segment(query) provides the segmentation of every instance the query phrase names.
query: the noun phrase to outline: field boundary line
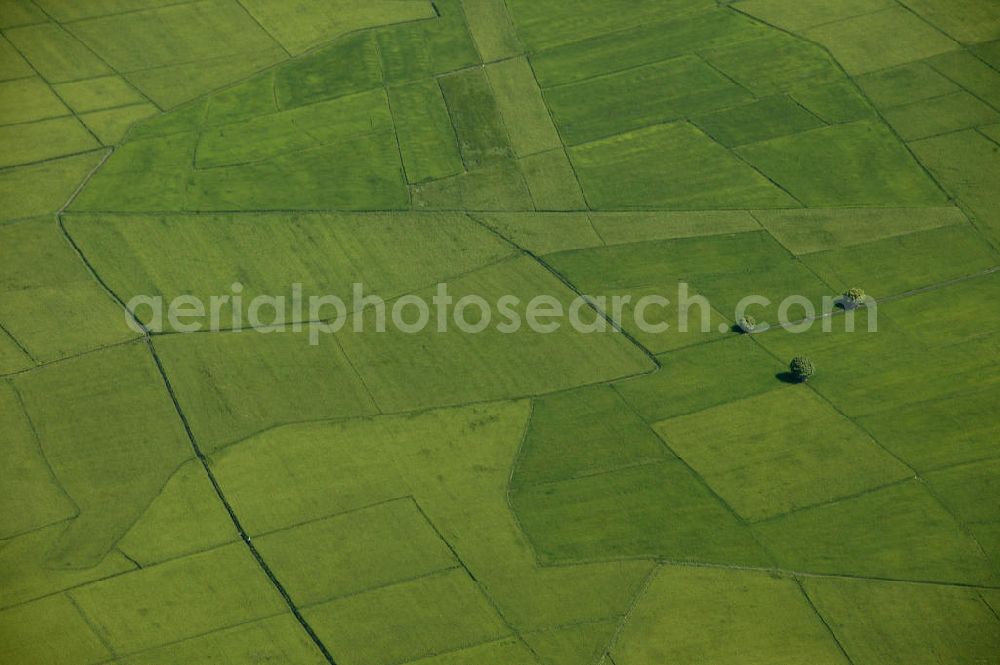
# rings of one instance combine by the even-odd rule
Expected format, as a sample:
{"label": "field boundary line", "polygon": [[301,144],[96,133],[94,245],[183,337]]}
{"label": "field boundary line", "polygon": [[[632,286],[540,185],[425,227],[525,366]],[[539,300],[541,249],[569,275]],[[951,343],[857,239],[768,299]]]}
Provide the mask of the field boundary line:
{"label": "field boundary line", "polygon": [[68,601],[93,634],[112,657],[112,661],[118,657],[119,653],[109,639],[105,632],[87,613],[79,604],[76,598],[69,592],[64,592],[63,595]]}
{"label": "field boundary line", "polygon": [[854,662],[846,650],[830,624],[809,595],[804,586],[799,578],[793,577],[794,582],[799,591],[815,615],[823,625],[838,648],[849,664],[854,665]]}
{"label": "field boundary line", "polygon": [[620,334],[630,343],[645,355],[653,363],[653,368],[649,373],[659,370],[662,366],[656,355],[645,346],[610,315],[602,310],[590,297],[580,291],[572,282],[536,253],[519,245],[509,238],[477,218],[473,214],[467,213],[467,217],[475,223],[514,248],[523,255],[530,258],[561,283],[574,294],[585,301],[588,307],[609,324],[616,333]]}
{"label": "field boundary line", "polygon": [[609,638],[601,657],[611,658],[611,652],[617,645],[620,638],[638,605],[659,573],[662,566],[658,563],[654,563],[651,567],[650,570],[641,581],[633,593],[632,600],[625,612],[621,616],[618,625],[615,630]]}
{"label": "field boundary line", "polygon": [[5,540],[9,538],[15,538],[21,535],[37,532],[61,522],[73,520],[81,514],[81,509],[76,501],[62,485],[45,451],[34,420],[28,411],[23,399],[21,392],[14,381],[6,381],[14,395],[21,413],[29,426],[36,450],[44,463],[52,483],[58,488],[61,495],[72,505],[74,514],[62,519],[5,537]]}
{"label": "field boundary line", "polygon": [[210,461],[198,444],[188,420],[181,407],[175,392],[152,342],[151,338],[147,335],[145,340],[165,388],[181,421],[195,455],[202,467],[238,534],[263,573],[281,597],[288,609],[329,665],[337,665],[328,649],[305,618],[283,585],[278,579],[262,555],[254,544],[224,492],[211,466]]}
{"label": "field boundary line", "polygon": [[995,617],[1000,621],[1000,612],[991,605],[987,600],[983,594],[982,591],[977,589],[976,593],[980,600]]}
{"label": "field boundary line", "polygon": [[452,565],[434,569],[429,571],[354,591],[345,594],[333,596],[301,605],[303,610],[310,610],[322,606],[353,598],[374,592],[431,578],[442,577],[454,571],[466,571],[461,561],[456,560]]}
{"label": "field boundary line", "polygon": [[[40,365],[38,358],[12,333],[0,320],[0,331],[13,342],[16,347],[36,366]],[[7,376],[7,373],[0,376]]]}
{"label": "field boundary line", "polygon": [[139,342],[141,338],[141,334],[136,334],[136,336],[116,342],[87,349],[83,351],[49,361],[40,362],[33,366],[5,373],[0,375],[0,379],[11,378],[47,367],[60,364],[75,359],[90,355],[101,351]]}
{"label": "field boundary line", "polygon": [[615,392],[628,408],[660,442],[662,446],[684,466],[696,481],[700,485],[723,507],[750,536],[753,541],[770,562],[777,564],[777,559],[773,554],[758,538],[751,527],[751,522],[738,513],[732,505],[720,494],[711,485],[692,465],[672,448],[668,440],[647,421],[637,409],[616,390]]}
{"label": "field boundary line", "polygon": [[258,26],[267,37],[279,47],[282,52],[291,60],[294,56],[286,47],[276,36],[271,33],[244,4],[243,0],[235,0],[235,2],[253,23]]}
{"label": "field boundary line", "polygon": [[233,507],[224,493],[211,467],[209,459],[199,445],[188,420],[179,402],[176,394],[150,336],[149,329],[130,312],[121,299],[102,279],[69,233],[63,222],[62,213],[75,199],[93,176],[114,152],[113,147],[84,180],[56,215],[56,219],[63,236],[70,244],[93,277],[114,300],[118,302],[139,328],[144,331],[142,338],[151,355],[157,371],[184,429],[195,457],[200,463],[218,498],[229,517],[240,538],[244,543],[260,569],[279,594],[293,616],[329,665],[337,665],[328,649],[302,614],[287,591],[275,575],[248,535]]}
{"label": "field boundary line", "polygon": [[629,556],[581,559],[567,559],[545,564],[543,568],[568,568],[585,565],[616,563],[623,561],[650,561],[662,566],[720,569],[746,571],[790,577],[796,576],[806,578],[831,579],[907,584],[990,590],[1000,590],[1000,582],[988,584],[967,582],[918,579],[911,579],[843,573],[834,573],[814,572],[775,567],[729,564],[692,560],[680,560],[654,555],[634,555]]}
{"label": "field boundary line", "polygon": [[[752,527],[779,522],[786,518],[814,509],[823,508],[852,500],[917,481],[916,475],[903,478],[847,495],[832,498],[813,504],[803,506],[778,514],[772,515],[750,522]],[[877,442],[872,441],[879,447]]]}
{"label": "field boundary line", "polygon": [[455,569],[461,569],[464,573],[475,586],[477,590],[490,606],[502,623],[510,630],[512,635],[522,643],[537,659],[538,655],[528,642],[524,640],[523,636],[516,626],[509,620],[493,596],[484,586],[462,558],[451,542],[445,537],[415,496],[409,497],[420,514],[436,535],[451,553],[458,565]]}
{"label": "field boundary line", "polygon": [[[576,184],[588,213],[592,211],[593,207],[589,200],[581,181],[576,166],[571,157],[569,148],[552,111],[550,104],[546,101],[544,91],[539,82],[535,67],[529,54],[525,53],[524,58],[532,75],[533,81],[548,115],[551,124],[559,140],[562,151],[573,173]],[[505,8],[507,5],[505,0],[503,0]],[[592,228],[594,223],[590,221]],[[511,15],[511,20],[513,25],[513,19]]]}
{"label": "field boundary line", "polygon": [[903,140],[900,134],[887,120],[883,112],[849,73],[828,47],[823,44],[792,31],[771,23],[730,4],[726,4],[726,9],[746,17],[755,22],[786,34],[794,38],[813,45],[822,50],[845,78],[850,82],[854,91],[860,95],[875,112],[879,120],[893,135],[908,153],[913,161],[918,164],[925,174],[937,188],[939,192],[945,196],[948,201],[954,202],[955,198],[943,185],[924,163],[917,156],[907,142]]}
{"label": "field boundary line", "polygon": [[[866,427],[856,419],[850,416],[844,411],[831,399],[807,382],[806,387],[827,404],[837,413],[867,435],[878,447],[912,472],[914,478],[941,509],[951,518],[962,533],[974,543],[980,554],[984,563],[990,563],[990,557],[978,538],[969,530],[966,522],[960,519],[955,513],[927,483],[916,468],[896,453],[887,447]],[[754,340],[760,348],[780,362],[781,358],[757,340]]]}

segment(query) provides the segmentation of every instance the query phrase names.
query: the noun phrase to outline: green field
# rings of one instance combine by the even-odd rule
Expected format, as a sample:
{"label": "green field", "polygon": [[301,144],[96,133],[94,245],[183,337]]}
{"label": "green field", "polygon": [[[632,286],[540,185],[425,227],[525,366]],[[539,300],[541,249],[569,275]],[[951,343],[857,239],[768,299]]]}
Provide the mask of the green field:
{"label": "green field", "polygon": [[[991,0],[57,0],[0,0],[0,665],[1000,665],[1000,4]],[[547,312],[491,310],[489,321],[476,305],[546,299]],[[455,317],[415,319],[447,286]],[[832,308],[833,298],[857,286],[869,296],[857,311]],[[804,383],[787,372],[793,356],[810,357],[818,372]],[[740,305],[749,294],[768,299],[752,305],[753,331]],[[531,329],[565,314],[578,323]],[[665,295],[676,309],[642,304]]]}

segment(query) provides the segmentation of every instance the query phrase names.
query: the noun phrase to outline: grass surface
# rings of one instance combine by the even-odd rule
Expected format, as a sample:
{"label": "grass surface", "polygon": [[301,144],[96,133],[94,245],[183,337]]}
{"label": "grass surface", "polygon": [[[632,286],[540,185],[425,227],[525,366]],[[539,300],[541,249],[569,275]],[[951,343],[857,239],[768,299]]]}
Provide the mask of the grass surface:
{"label": "grass surface", "polygon": [[[989,663],[1000,646],[1000,515],[996,507],[1000,256],[1000,14],[991,0],[604,0],[88,0],[3,0],[0,16],[0,468],[0,662],[31,665],[633,665],[745,663]],[[581,293],[610,299],[580,318],[620,323],[623,332],[479,332],[374,332],[377,306],[350,308],[345,327],[310,346],[304,323],[337,314],[291,309],[251,306],[254,297],[333,294],[350,303],[355,282],[393,306],[416,294],[429,299],[444,281],[452,296],[517,297],[554,296],[564,309]],[[855,286],[874,298],[866,308],[824,316],[805,334],[778,328],[739,335],[737,303],[751,293],[772,299],[747,311],[760,322],[777,322],[779,300],[798,293],[817,303]],[[158,321],[134,296],[231,296],[236,282],[243,301],[220,304],[219,331],[182,334],[184,321]],[[819,370],[807,384],[788,383],[788,360],[809,355]],[[673,300],[644,312],[666,332],[645,331],[634,321],[643,295]],[[275,325],[270,335],[227,330],[254,312]]]}

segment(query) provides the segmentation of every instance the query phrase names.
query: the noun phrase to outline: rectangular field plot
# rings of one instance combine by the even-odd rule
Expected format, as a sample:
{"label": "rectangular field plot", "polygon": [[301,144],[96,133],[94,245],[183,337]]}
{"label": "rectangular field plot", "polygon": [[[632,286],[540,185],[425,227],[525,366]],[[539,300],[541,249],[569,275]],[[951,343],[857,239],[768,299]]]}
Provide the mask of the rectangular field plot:
{"label": "rectangular field plot", "polygon": [[488,65],[485,71],[516,155],[524,156],[563,147],[534,77],[531,67],[525,58],[519,57]]}
{"label": "rectangular field plot", "polygon": [[[124,311],[92,277],[60,232],[55,220],[47,218],[20,221],[0,227],[0,292],[3,296],[3,303],[0,307],[0,323],[35,358],[41,361],[51,361],[103,346],[137,337],[138,333],[128,327]],[[53,172],[46,169],[37,169],[35,175]],[[65,165],[69,174],[76,169]]]}
{"label": "rectangular field plot", "polygon": [[792,0],[738,0],[733,3],[734,7],[760,19],[793,32],[863,14],[874,12],[894,5],[893,0],[842,0],[837,3],[805,3]]}
{"label": "rectangular field plot", "polygon": [[[862,74],[924,59],[945,52],[958,50],[960,46],[915,14],[900,6],[893,6],[884,10],[831,23],[813,28],[803,33],[806,38],[827,47],[850,75]],[[883,35],[894,35],[891,44],[886,44]]]}
{"label": "rectangular field plot", "polygon": [[994,454],[997,429],[994,416],[995,406],[1000,400],[1000,384],[986,389],[933,400],[882,412],[861,418],[859,422],[883,445],[919,471],[924,471],[985,458]]}
{"label": "rectangular field plot", "polygon": [[997,619],[973,589],[936,585],[919,585],[891,582],[836,579],[805,578],[802,582],[805,590],[854,663],[883,663],[889,665],[924,662],[989,662],[1000,650],[1000,634],[997,630]]}
{"label": "rectangular field plot", "polygon": [[[188,105],[162,117],[167,118],[176,117],[181,121],[187,114],[192,121],[190,129],[196,130],[223,125],[233,124],[265,116],[283,110],[275,93],[275,86],[279,72],[285,68],[276,68],[270,71],[218,92],[196,104]],[[148,130],[156,126],[156,123],[144,123],[143,130]]]}
{"label": "rectangular field plot", "polygon": [[842,80],[843,74],[822,48],[796,37],[772,30],[757,39],[739,42],[704,51],[701,56],[739,84],[758,96],[767,96],[787,91],[804,83],[815,85]]}
{"label": "rectangular field plot", "polygon": [[[447,334],[438,333],[435,321],[414,335],[390,327],[384,334],[352,333],[346,328],[336,335],[371,391],[376,402],[385,412],[391,412],[542,393],[649,371],[653,365],[646,356],[621,336],[613,333],[585,334],[572,329],[566,322],[548,334],[530,329],[526,317],[514,334],[505,334],[496,327],[513,320],[494,311],[482,332],[467,333],[451,325]],[[457,302],[466,295],[475,295],[495,304],[503,294],[519,298],[519,303],[510,303],[520,318],[527,316],[526,306],[536,295],[552,295],[567,312],[574,294],[530,258],[518,258],[499,263],[451,282],[448,290]],[[466,314],[468,323],[482,326],[478,306]],[[364,313],[364,329],[373,330],[375,314],[371,308]],[[401,311],[407,323],[412,323],[413,307]],[[418,293],[429,302],[434,292],[427,290]],[[580,317],[594,316],[586,310]],[[544,324],[552,322],[547,319],[538,319]]]}
{"label": "rectangular field plot", "polygon": [[[367,32],[340,40],[298,59],[293,60],[277,69],[274,76],[274,88],[272,94],[281,109],[289,109],[330,99],[353,94],[380,87],[382,78],[378,57],[378,49],[374,37]],[[263,90],[265,97],[269,91]]]}
{"label": "rectangular field plot", "polygon": [[[989,64],[967,50],[958,50],[935,57],[927,61],[934,69],[964,88],[978,98],[996,108],[1000,103],[1000,72],[995,68],[996,63]],[[1000,38],[1000,30],[994,35]]]}
{"label": "rectangular field plot", "polygon": [[[975,342],[979,339],[1000,333],[1000,309],[982,307],[983,303],[996,302],[1000,296],[1000,273],[991,273],[964,280],[937,289],[916,294],[888,304],[884,309],[894,320],[907,325],[909,337],[929,349],[946,348]],[[943,321],[946,325],[935,325]]]}
{"label": "rectangular field plot", "polygon": [[717,570],[668,566],[660,569],[634,609],[612,652],[617,662],[646,665],[674,662],[734,663],[739,662],[765,662],[775,665],[795,665],[806,662],[818,665],[847,665],[847,660],[794,581],[749,571]]}
{"label": "rectangular field plot", "polygon": [[967,338],[960,344],[941,344],[931,347],[906,333],[905,321],[895,321],[888,306],[874,318],[868,311],[855,311],[853,332],[848,332],[848,317],[839,315],[828,319],[829,333],[819,323],[797,334],[776,330],[755,337],[758,342],[780,358],[789,360],[796,355],[808,355],[821,369],[810,384],[852,418],[895,410],[908,405],[949,398],[995,387],[998,383],[994,358],[999,337],[991,330],[985,334]]}
{"label": "rectangular field plot", "polygon": [[1000,459],[992,459],[932,472],[925,475],[925,481],[934,493],[956,518],[965,523],[1000,523],[1000,506],[988,501],[984,501],[984,497],[995,496],[1000,478]]}
{"label": "rectangular field plot", "polygon": [[680,461],[669,460],[575,479],[527,487],[510,492],[512,504],[541,561],[604,559],[611,557],[659,556],[673,560],[761,565],[769,560],[751,536],[748,530]]}
{"label": "rectangular field plot", "polygon": [[2,10],[0,10],[0,27],[5,28],[9,28],[22,25],[27,25],[46,22],[48,19],[40,7],[30,0],[11,0],[3,4]]}
{"label": "rectangular field plot", "polygon": [[48,665],[75,665],[79,663],[98,663],[111,656],[110,652],[93,631],[70,600],[61,594],[0,612],[0,658],[7,663],[44,663]]}
{"label": "rectangular field plot", "polygon": [[286,665],[324,665],[328,662],[297,621],[290,613],[235,626],[121,658],[116,662],[122,665],[164,665],[174,663],[186,665],[217,665],[226,661],[251,663],[256,660],[265,663],[269,661]]}
{"label": "rectangular field plot", "polygon": [[256,51],[268,50],[276,46],[274,41],[235,0],[200,0],[172,6],[158,7],[82,20],[71,25],[72,33],[90,47],[117,71],[125,73],[227,56],[236,56]]}
{"label": "rectangular field plot", "polygon": [[530,193],[520,169],[514,161],[504,156],[488,165],[465,173],[416,185],[412,189],[412,207],[418,210],[465,210],[478,212],[487,211],[527,211],[535,210]]}
{"label": "rectangular field plot", "polygon": [[0,465],[10,471],[0,484],[0,501],[6,508],[0,516],[0,538],[7,539],[73,517],[78,511],[54,478],[18,396],[9,382],[4,381],[0,383],[0,427],[5,433],[5,442],[0,451]]}
{"label": "rectangular field plot", "polygon": [[412,184],[457,174],[463,172],[463,165],[456,137],[440,87],[435,80],[388,88],[388,94],[407,179]]}
{"label": "rectangular field plot", "polygon": [[155,345],[196,436],[206,450],[210,451],[268,427],[284,423],[323,418],[343,418],[376,413],[376,408],[364,386],[333,340],[312,347],[305,333],[275,332],[268,335],[246,330],[242,333],[204,333],[193,335],[170,335],[156,338]]}
{"label": "rectangular field plot", "polygon": [[15,383],[53,476],[78,509],[78,515],[68,524],[43,558],[50,567],[83,568],[97,566],[161,490],[174,471],[192,455],[188,439],[146,345],[134,343],[78,356],[16,377]]}
{"label": "rectangular field plot", "polygon": [[834,126],[744,146],[735,150],[738,154],[809,207],[865,206],[914,206],[941,205],[946,202],[943,194],[893,134],[883,125],[870,121]]}
{"label": "rectangular field plot", "polygon": [[[236,215],[66,215],[66,227],[105,281],[126,303],[137,295],[163,295],[166,302],[185,294],[195,295],[207,304],[213,295],[231,294],[235,275],[242,286],[243,302],[235,309],[232,299],[219,305],[219,322],[222,329],[234,328],[234,321],[249,323],[249,304],[258,296],[284,296],[286,303],[284,322],[300,322],[310,317],[307,306],[300,313],[292,310],[292,284],[301,283],[303,296],[335,294],[347,305],[352,304],[355,283],[363,285],[363,294],[391,298],[426,287],[509,256],[515,251],[509,245],[461,213],[340,213],[318,214],[277,213],[248,217]],[[259,318],[264,324],[279,319],[269,307],[262,307]],[[136,307],[136,315],[147,324],[155,317],[148,307]],[[317,310],[317,319],[332,318],[337,314],[332,306]],[[194,317],[207,328],[212,316],[208,311],[204,317]],[[200,256],[196,271],[184,257]],[[133,258],[127,263],[116,258],[126,254]],[[167,317],[162,329],[174,330]]]}
{"label": "rectangular field plot", "polygon": [[7,31],[5,35],[43,77],[51,83],[56,83],[96,77],[111,74],[111,69],[86,46],[60,26],[53,23],[44,23]]}
{"label": "rectangular field plot", "polygon": [[[568,85],[545,89],[544,95],[562,136],[569,145],[575,145],[660,123],[668,122],[753,100],[751,94],[696,56],[685,56]],[[627,105],[621,104],[624,99],[629,100]]]}
{"label": "rectangular field plot", "polygon": [[808,254],[864,244],[903,235],[948,226],[964,225],[968,221],[957,207],[913,208],[891,209],[878,208],[856,209],[822,209],[771,211],[754,211],[753,216],[784,246],[797,255]]}
{"label": "rectangular field plot", "polygon": [[506,665],[535,665],[539,662],[530,650],[517,638],[508,638],[497,641],[462,649],[423,659],[412,661],[411,665],[481,665],[485,663],[502,663]]}
{"label": "rectangular field plot", "polygon": [[1000,169],[995,143],[977,131],[967,130],[919,141],[910,144],[917,156],[956,198],[971,215],[982,233],[995,245],[1000,241],[1000,195],[995,185]]}
{"label": "rectangular field plot", "polygon": [[764,30],[759,24],[733,12],[725,11],[708,11],[691,15],[670,18],[664,22],[643,23],[623,31],[615,31],[536,52],[531,55],[532,65],[543,88],[549,88],[693,53],[697,50],[750,39]]}
{"label": "rectangular field plot", "polygon": [[[811,391],[803,392],[793,388],[784,388],[694,414],[660,422],[655,427],[670,447],[707,481],[709,485],[743,517],[750,520],[764,519],[807,506],[851,495],[912,476],[912,472],[879,447],[865,432],[836,412]],[[789,414],[776,419],[774,414]]]}
{"label": "rectangular field plot", "polygon": [[[357,441],[374,436],[385,436],[379,421],[358,419],[335,423],[314,423],[275,428],[261,433],[237,446],[229,447],[217,453],[213,459],[221,486],[251,535],[259,535],[407,496],[409,491],[388,455],[379,447],[358,447]],[[337,487],[336,493],[331,493],[330,487]]]}
{"label": "rectangular field plot", "polygon": [[298,606],[308,606],[460,566],[447,546],[410,498],[402,498],[264,535],[256,540],[258,547]]}
{"label": "rectangular field plot", "polygon": [[258,566],[244,544],[237,543],[74,589],[71,593],[72,598],[108,643],[119,653],[134,652],[258,619],[284,613],[287,607]]}
{"label": "rectangular field plot", "polygon": [[252,119],[208,129],[200,136],[196,150],[195,168],[205,169],[254,163],[316,147],[349,140],[354,137],[374,132],[387,133],[392,131],[392,122],[387,99],[383,91],[378,90],[312,104],[286,111],[258,116]]}
{"label": "rectangular field plot", "polygon": [[496,231],[519,247],[539,255],[570,249],[599,246],[604,244],[592,227],[589,214],[580,212],[574,213],[557,213],[516,212],[512,213],[475,213],[475,219]]}
{"label": "rectangular field plot", "polygon": [[504,0],[462,0],[462,7],[469,29],[476,44],[483,62],[489,63],[516,55],[522,52],[523,48],[518,39]]}
{"label": "rectangular field plot", "polygon": [[113,109],[99,111],[83,114],[81,118],[86,126],[93,132],[104,145],[115,145],[120,143],[125,137],[130,127],[142,120],[158,113],[157,108],[151,104],[144,103]]}
{"label": "rectangular field plot", "polygon": [[435,18],[434,5],[428,0],[371,0],[361,3],[344,0],[298,0],[292,6],[285,6],[262,0],[245,0],[243,4],[268,32],[273,35],[294,57],[315,46],[353,32],[379,26]]}
{"label": "rectangular field plot", "polygon": [[4,170],[0,174],[0,196],[5,202],[4,210],[0,214],[0,221],[33,217],[53,213],[63,206],[88,173],[97,165],[103,156],[103,152],[96,151],[89,153],[45,162],[40,164]]}
{"label": "rectangular field plot", "polygon": [[[335,658],[342,659],[348,655],[356,665],[374,665],[403,662],[472,645],[498,640],[510,632],[482,592],[465,571],[457,570],[374,590],[306,609],[304,613],[319,635],[328,644]],[[391,634],[392,640],[383,639]]]}
{"label": "rectangular field plot", "polygon": [[776,96],[694,118],[692,122],[713,138],[728,147],[732,147],[796,133],[824,126],[823,122],[787,96]]}
{"label": "rectangular field plot", "polygon": [[112,75],[93,79],[61,84],[54,86],[55,90],[75,112],[80,113],[145,102],[146,98],[119,76]]}
{"label": "rectangular field plot", "polygon": [[653,462],[673,457],[653,432],[627,405],[612,388],[603,385],[588,387],[534,399],[530,422],[510,485],[514,488],[568,479],[634,465]]}
{"label": "rectangular field plot", "polygon": [[792,90],[791,95],[793,99],[828,124],[842,124],[873,117],[875,116],[875,110],[866,98],[860,93],[855,80],[843,80],[816,86],[805,84]]}
{"label": "rectangular field plot", "polygon": [[29,164],[66,155],[72,155],[99,148],[100,144],[75,117],[62,117],[38,121],[27,124],[0,127],[0,144],[6,148],[0,158],[0,168],[24,164]]}
{"label": "rectangular field plot", "polygon": [[518,163],[529,190],[536,210],[545,211],[557,211],[586,210],[587,206],[575,174],[564,150],[558,147],[557,149],[523,158]]}
{"label": "rectangular field plot", "polygon": [[510,141],[484,69],[472,69],[449,75],[439,80],[457,137],[466,168],[471,170],[496,161],[512,157]]}
{"label": "rectangular field plot", "polygon": [[880,108],[885,109],[896,107],[957,92],[962,90],[957,84],[924,62],[916,62],[860,76],[856,79],[859,85],[869,99]]}
{"label": "rectangular field plot", "polygon": [[387,82],[397,83],[428,79],[433,76],[480,64],[476,46],[468,30],[462,7],[462,0],[437,0],[434,4],[440,16],[432,20],[392,26],[379,30],[376,34],[382,70]]}
{"label": "rectangular field plot", "polygon": [[151,9],[163,4],[170,4],[170,0],[89,0],[85,3],[81,3],[74,0],[38,0],[37,5],[45,10],[56,21],[63,23],[120,13]]}
{"label": "rectangular field plot", "polygon": [[616,383],[615,387],[628,403],[650,422],[690,413],[768,391],[776,385],[776,374],[782,370],[782,365],[746,336],[737,336],[714,343],[700,345],[658,356],[664,367],[657,373]]}
{"label": "rectangular field plot", "polygon": [[[99,565],[84,569],[61,568],[56,570],[50,566],[46,558],[65,530],[65,524],[57,523],[7,540],[0,552],[0,582],[4,589],[4,595],[0,602],[1,607],[11,607],[93,581],[137,569],[136,565],[118,552],[111,551]],[[3,639],[0,643],[0,648],[7,641]]]}
{"label": "rectangular field plot", "polygon": [[1000,263],[1000,254],[990,247],[971,226],[964,224],[949,226],[880,240],[863,245],[814,253],[803,257],[804,262],[840,293],[857,285],[864,288],[876,298],[898,294],[914,289],[929,286],[992,268]]}
{"label": "rectangular field plot", "polygon": [[43,80],[39,76],[0,83],[0,126],[68,115],[69,111]]}
{"label": "rectangular field plot", "polygon": [[570,155],[592,208],[602,210],[654,208],[684,209],[776,207],[780,208],[799,207],[795,200],[692,125],[683,122],[652,127],[572,148]]}
{"label": "rectangular field plot", "polygon": [[284,52],[276,45],[269,49],[236,55],[229,55],[209,59],[130,72],[122,74],[128,81],[162,109],[171,109],[239,80],[243,79],[280,62],[285,58]]}
{"label": "rectangular field plot", "polygon": [[900,135],[905,141],[911,141],[974,127],[992,124],[1000,121],[1000,113],[984,102],[963,90],[946,96],[918,102],[885,111],[886,120]]}
{"label": "rectangular field plot", "polygon": [[996,574],[975,541],[967,535],[956,521],[917,480],[830,504],[793,513],[753,527],[755,534],[783,568],[838,575],[853,575],[896,579],[977,584],[994,584]]}
{"label": "rectangular field plot", "polygon": [[693,211],[691,212],[640,212],[618,213],[592,213],[590,217],[595,230],[607,245],[639,243],[647,241],[737,233],[748,231],[757,231],[760,227],[753,217],[745,211]]}
{"label": "rectangular field plot", "polygon": [[712,0],[640,0],[625,2],[618,0],[611,2],[595,3],[584,0],[567,0],[560,2],[539,2],[535,0],[509,0],[507,4],[512,14],[518,35],[531,50],[538,50],[603,34],[622,30],[652,21],[665,20],[677,15],[716,8]]}

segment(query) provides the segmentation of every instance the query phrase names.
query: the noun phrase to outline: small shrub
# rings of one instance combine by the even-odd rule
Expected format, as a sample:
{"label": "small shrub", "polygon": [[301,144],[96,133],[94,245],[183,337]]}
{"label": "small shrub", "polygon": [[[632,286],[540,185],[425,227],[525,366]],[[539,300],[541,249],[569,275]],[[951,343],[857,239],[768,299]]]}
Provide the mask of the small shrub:
{"label": "small shrub", "polygon": [[857,287],[855,287],[850,289],[842,295],[841,302],[845,309],[853,309],[863,304],[866,297],[865,291]]}
{"label": "small shrub", "polygon": [[790,373],[798,382],[807,382],[815,373],[815,365],[809,358],[800,356],[792,359],[789,366]]}
{"label": "small shrub", "polygon": [[746,316],[740,318],[737,324],[737,326],[743,334],[752,334],[757,329],[757,321],[752,317]]}

